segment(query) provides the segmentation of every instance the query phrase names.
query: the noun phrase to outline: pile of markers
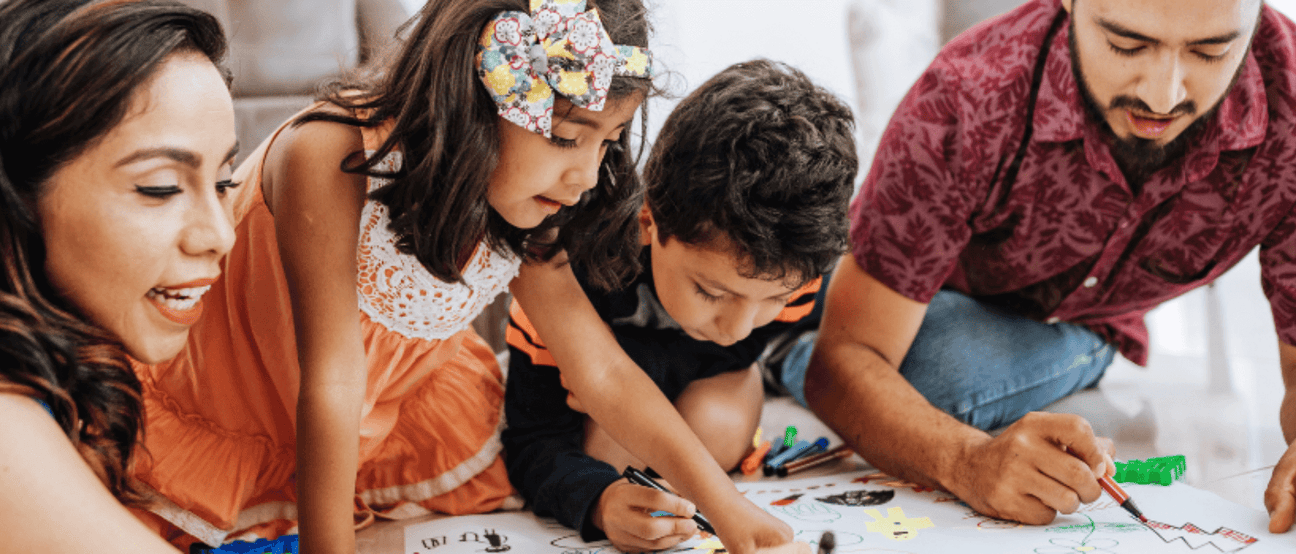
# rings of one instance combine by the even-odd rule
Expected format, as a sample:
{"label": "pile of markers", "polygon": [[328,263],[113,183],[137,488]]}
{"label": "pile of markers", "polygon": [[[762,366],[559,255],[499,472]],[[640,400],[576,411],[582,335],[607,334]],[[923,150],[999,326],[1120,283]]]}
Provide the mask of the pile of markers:
{"label": "pile of markers", "polygon": [[802,471],[836,460],[851,456],[853,452],[845,444],[828,450],[829,440],[825,437],[821,437],[814,441],[796,440],[797,431],[795,426],[788,426],[781,442],[760,441],[762,430],[758,429],[753,442],[755,449],[741,464],[742,473],[750,475],[761,469],[766,477],[774,475],[782,477]]}

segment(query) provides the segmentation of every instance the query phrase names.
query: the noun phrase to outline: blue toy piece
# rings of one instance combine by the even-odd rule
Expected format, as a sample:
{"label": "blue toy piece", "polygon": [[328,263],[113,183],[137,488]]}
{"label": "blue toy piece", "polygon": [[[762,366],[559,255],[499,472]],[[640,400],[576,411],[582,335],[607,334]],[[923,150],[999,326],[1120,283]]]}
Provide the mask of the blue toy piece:
{"label": "blue toy piece", "polygon": [[225,544],[215,548],[199,543],[195,543],[190,546],[189,554],[298,554],[298,535],[285,535],[273,540],[267,540],[263,539],[253,542],[237,541]]}

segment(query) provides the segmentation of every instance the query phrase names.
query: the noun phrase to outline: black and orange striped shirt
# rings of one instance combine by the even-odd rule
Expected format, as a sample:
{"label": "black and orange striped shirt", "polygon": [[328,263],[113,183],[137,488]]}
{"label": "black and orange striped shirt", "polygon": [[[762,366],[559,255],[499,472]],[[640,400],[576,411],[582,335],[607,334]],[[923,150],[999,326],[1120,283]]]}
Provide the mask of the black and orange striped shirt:
{"label": "black and orange striped shirt", "polygon": [[[555,517],[558,521],[579,531],[585,540],[598,540],[604,536],[588,519],[604,489],[621,477],[617,469],[583,454],[584,415],[569,408],[555,361],[516,302],[511,307],[507,337],[510,353],[509,373],[504,410],[508,426],[503,435],[506,462],[511,481],[538,515]],[[817,279],[797,290],[774,321],[753,331],[748,337],[728,347],[689,337],[661,306],[649,271],[645,271],[634,281],[620,290],[604,293],[587,286],[578,270],[576,274],[597,312],[608,323],[621,346],[672,402],[691,382],[730,371],[747,369],[783,334],[815,327],[811,310],[822,279]],[[645,267],[650,267],[651,260],[644,256]]]}

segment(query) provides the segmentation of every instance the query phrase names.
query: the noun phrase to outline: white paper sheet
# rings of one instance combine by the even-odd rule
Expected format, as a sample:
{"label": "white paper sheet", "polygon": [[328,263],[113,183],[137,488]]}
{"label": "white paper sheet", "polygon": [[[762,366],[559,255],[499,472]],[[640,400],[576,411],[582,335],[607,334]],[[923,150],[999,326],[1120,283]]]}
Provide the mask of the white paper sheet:
{"label": "white paper sheet", "polygon": [[[833,530],[837,545],[835,553],[922,554],[930,553],[987,554],[1019,553],[1023,554],[1296,553],[1296,531],[1281,536],[1267,533],[1267,515],[1178,482],[1170,487],[1122,485],[1149,519],[1147,526],[1137,521],[1105,495],[1075,514],[1060,516],[1048,526],[1029,526],[991,519],[976,513],[947,493],[926,490],[875,472],[860,472],[813,479],[766,481],[738,485],[747,497],[794,528],[798,540],[816,543],[824,530]],[[586,543],[572,530],[524,511],[449,518],[408,526],[405,531],[406,554],[460,554],[490,552],[553,554],[608,554],[618,552],[608,542]],[[716,540],[697,537],[667,552],[708,553],[720,546]]]}

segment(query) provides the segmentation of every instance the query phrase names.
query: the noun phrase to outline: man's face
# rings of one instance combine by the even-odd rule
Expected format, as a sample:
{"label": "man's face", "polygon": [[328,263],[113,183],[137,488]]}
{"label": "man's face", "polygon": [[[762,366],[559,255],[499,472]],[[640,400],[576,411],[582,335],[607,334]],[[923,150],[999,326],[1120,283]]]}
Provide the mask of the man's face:
{"label": "man's face", "polygon": [[1063,0],[1063,6],[1071,13],[1072,58],[1091,106],[1109,127],[1118,142],[1155,150],[1165,148],[1215,107],[1229,91],[1244,60],[1258,19],[1260,0]]}

